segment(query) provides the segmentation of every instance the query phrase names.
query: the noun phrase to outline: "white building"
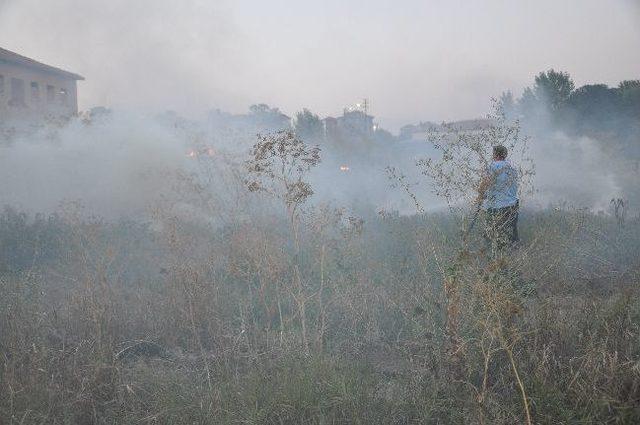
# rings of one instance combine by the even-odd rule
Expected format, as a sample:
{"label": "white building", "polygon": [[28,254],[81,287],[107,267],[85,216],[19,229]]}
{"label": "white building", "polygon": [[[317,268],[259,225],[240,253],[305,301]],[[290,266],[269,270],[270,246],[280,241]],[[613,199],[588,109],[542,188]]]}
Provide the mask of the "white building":
{"label": "white building", "polygon": [[4,49],[0,48],[0,122],[16,120],[26,120],[37,119],[49,116],[71,116],[77,114],[78,110],[77,93],[77,81],[84,80],[82,76],[48,65],[36,61]]}

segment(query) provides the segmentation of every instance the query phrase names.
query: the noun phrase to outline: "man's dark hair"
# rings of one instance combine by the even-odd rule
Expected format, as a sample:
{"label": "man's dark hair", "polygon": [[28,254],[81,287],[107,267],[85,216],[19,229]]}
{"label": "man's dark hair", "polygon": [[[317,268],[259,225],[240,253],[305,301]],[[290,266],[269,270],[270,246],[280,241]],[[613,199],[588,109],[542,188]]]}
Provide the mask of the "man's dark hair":
{"label": "man's dark hair", "polygon": [[508,151],[506,147],[501,145],[498,145],[493,147],[493,156],[498,159],[501,160],[507,159],[506,158],[508,154]]}

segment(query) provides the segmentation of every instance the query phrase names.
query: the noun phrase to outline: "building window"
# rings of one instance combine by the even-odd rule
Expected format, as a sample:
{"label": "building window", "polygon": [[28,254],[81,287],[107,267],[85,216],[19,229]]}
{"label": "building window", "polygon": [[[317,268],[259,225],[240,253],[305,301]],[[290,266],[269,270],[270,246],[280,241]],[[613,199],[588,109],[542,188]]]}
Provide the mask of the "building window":
{"label": "building window", "polygon": [[39,85],[37,82],[31,82],[31,98],[32,102],[39,102],[40,98],[40,94]]}
{"label": "building window", "polygon": [[60,99],[60,104],[66,106],[68,105],[68,93],[66,89],[60,89],[59,93]]}
{"label": "building window", "polygon": [[11,78],[11,97],[9,101],[9,105],[13,106],[22,107],[26,106],[25,99],[25,87],[24,80],[15,78]]}
{"label": "building window", "polygon": [[47,85],[46,92],[47,103],[53,103],[55,100],[55,90],[54,86],[50,85]]}

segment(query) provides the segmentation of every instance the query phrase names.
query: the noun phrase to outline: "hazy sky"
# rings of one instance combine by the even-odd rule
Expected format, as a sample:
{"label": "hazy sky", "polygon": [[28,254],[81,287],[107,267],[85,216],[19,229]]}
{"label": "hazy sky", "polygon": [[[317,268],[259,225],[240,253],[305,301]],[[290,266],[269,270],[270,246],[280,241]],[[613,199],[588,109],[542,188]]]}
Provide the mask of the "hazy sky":
{"label": "hazy sky", "polygon": [[277,106],[290,115],[305,106],[322,115],[339,114],[343,107],[368,96],[372,111],[382,125],[395,130],[400,125],[421,120],[443,120],[482,116],[487,112],[490,98],[509,88],[517,94],[532,81],[535,74],[551,67],[571,73],[577,85],[595,82],[617,84],[620,80],[640,78],[640,0],[486,0],[482,1],[406,0],[238,0],[232,1],[178,0],[0,0],[0,46],[86,76],[86,81],[80,83],[80,108],[99,105],[136,108],[171,109],[194,116],[214,107],[241,113],[252,103],[262,102]]}

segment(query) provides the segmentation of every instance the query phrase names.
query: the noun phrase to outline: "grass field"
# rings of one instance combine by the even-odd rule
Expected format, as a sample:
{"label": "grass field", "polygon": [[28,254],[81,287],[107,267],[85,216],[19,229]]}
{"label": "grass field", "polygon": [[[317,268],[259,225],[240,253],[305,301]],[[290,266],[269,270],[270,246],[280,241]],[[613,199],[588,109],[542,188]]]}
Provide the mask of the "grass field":
{"label": "grass field", "polygon": [[467,246],[460,243],[456,222],[441,213],[409,216],[372,213],[356,219],[328,207],[313,207],[302,213],[295,243],[287,220],[266,212],[231,219],[215,228],[171,217],[160,217],[152,224],[80,218],[67,210],[57,215],[32,217],[7,208],[0,217],[0,352],[0,416],[5,424],[136,423],[201,424],[463,423],[498,424],[539,423],[638,423],[640,416],[640,303],[637,298],[640,273],[640,222],[630,219],[621,228],[612,218],[564,208],[521,214],[522,247],[498,257],[486,255],[478,231]]}

